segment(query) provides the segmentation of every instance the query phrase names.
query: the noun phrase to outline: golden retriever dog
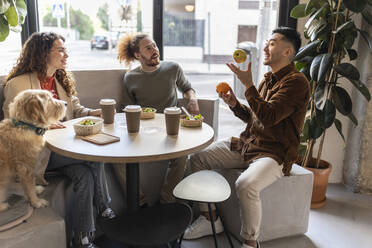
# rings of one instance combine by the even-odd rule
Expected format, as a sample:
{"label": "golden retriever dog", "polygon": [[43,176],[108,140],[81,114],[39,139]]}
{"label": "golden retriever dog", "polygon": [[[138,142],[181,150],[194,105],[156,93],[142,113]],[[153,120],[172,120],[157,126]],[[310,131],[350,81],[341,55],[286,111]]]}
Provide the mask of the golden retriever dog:
{"label": "golden retriever dog", "polygon": [[[38,208],[46,206],[50,203],[44,199],[38,198],[35,186],[36,166],[45,143],[43,135],[46,130],[52,123],[56,123],[64,117],[66,109],[65,102],[53,98],[52,94],[45,90],[25,90],[17,95],[9,106],[9,118],[0,122],[0,212],[6,210],[9,206],[6,201],[9,187],[17,176],[27,197],[33,207]],[[38,191],[43,191],[41,186]]]}

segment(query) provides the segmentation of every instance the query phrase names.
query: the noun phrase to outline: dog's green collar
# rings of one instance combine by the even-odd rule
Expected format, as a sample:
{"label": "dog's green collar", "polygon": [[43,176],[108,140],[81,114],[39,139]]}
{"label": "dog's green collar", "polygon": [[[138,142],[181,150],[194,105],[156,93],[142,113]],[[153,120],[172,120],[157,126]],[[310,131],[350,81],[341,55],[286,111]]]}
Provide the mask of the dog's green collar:
{"label": "dog's green collar", "polygon": [[41,136],[44,135],[47,130],[47,128],[44,128],[38,127],[32,124],[17,120],[13,119],[12,118],[12,122],[15,127],[22,126],[28,129],[33,130],[36,134]]}

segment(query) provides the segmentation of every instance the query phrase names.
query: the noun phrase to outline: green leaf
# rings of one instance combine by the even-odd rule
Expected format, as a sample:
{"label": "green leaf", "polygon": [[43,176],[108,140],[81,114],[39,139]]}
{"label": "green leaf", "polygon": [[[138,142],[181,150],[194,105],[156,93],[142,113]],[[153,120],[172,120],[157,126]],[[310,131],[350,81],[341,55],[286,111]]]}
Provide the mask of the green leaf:
{"label": "green leaf", "polygon": [[27,7],[24,1],[25,0],[16,0],[16,5],[18,13],[19,19],[19,23],[22,24],[24,23],[25,19],[25,18],[27,15]]}
{"label": "green leaf", "polygon": [[352,110],[352,102],[350,97],[346,90],[338,86],[334,86],[333,88],[332,86],[332,99],[337,109],[341,114],[346,115],[350,114]]}
{"label": "green leaf", "polygon": [[306,140],[310,139],[310,119],[306,119],[304,125],[302,132],[302,134],[301,134],[303,139],[305,140],[303,141],[308,141]]}
{"label": "green leaf", "polygon": [[347,51],[350,61],[355,60],[358,56],[358,54],[356,50],[352,49],[347,49]]}
{"label": "green leaf", "polygon": [[323,112],[319,110],[318,111],[317,109],[316,114],[310,121],[309,128],[310,137],[313,139],[316,139],[320,137],[324,131],[323,124]]}
{"label": "green leaf", "polygon": [[299,62],[307,64],[311,62],[313,62],[311,61],[315,58],[311,56],[306,56],[297,61]]}
{"label": "green leaf", "polygon": [[358,29],[357,29],[360,33],[363,38],[366,42],[369,48],[371,53],[372,53],[372,40],[369,34],[365,31]]}
{"label": "green leaf", "polygon": [[305,28],[308,29],[313,21],[320,15],[325,8],[325,7],[329,7],[328,3],[325,3],[322,7],[317,10],[308,20],[305,25]]}
{"label": "green leaf", "polygon": [[296,62],[295,65],[296,69],[299,71],[306,66],[306,63],[298,62]]}
{"label": "green leaf", "polygon": [[325,105],[323,109],[324,117],[324,128],[326,129],[330,127],[333,123],[335,119],[336,113],[336,109],[334,105],[331,101],[327,99]]}
{"label": "green leaf", "polygon": [[325,28],[327,23],[326,22],[324,19],[319,19],[314,20],[306,31],[308,35],[311,39],[311,41],[314,41],[317,36],[319,36],[319,33]]}
{"label": "green leaf", "polygon": [[317,48],[321,41],[314,41],[301,48],[296,55],[294,59],[296,61],[297,61],[305,57],[306,56],[311,55]]}
{"label": "green leaf", "polygon": [[354,26],[354,22],[355,21],[351,20],[347,22],[346,22],[340,26],[334,31],[332,33],[336,34],[341,31],[345,29],[346,29],[350,28]]}
{"label": "green leaf", "polygon": [[334,121],[335,126],[343,140],[345,143],[345,139],[344,136],[342,132],[342,124],[340,120],[336,119]]}
{"label": "green leaf", "polygon": [[0,14],[4,14],[10,6],[10,2],[6,0],[0,0]]}
{"label": "green leaf", "polygon": [[311,64],[310,70],[310,74],[311,78],[315,81],[318,81],[318,73],[321,61],[323,57],[323,54],[320,54],[316,56],[313,60]]}
{"label": "green leaf", "polygon": [[7,21],[4,15],[0,14],[0,42],[4,41],[9,34],[9,26]]}
{"label": "green leaf", "polygon": [[315,6],[314,2],[317,0],[311,0],[307,2],[305,9],[305,13],[306,15],[310,14],[313,10]]}
{"label": "green leaf", "polygon": [[349,80],[356,88],[366,99],[368,101],[370,101],[371,97],[369,90],[360,80],[353,80],[349,79]]}
{"label": "green leaf", "polygon": [[10,26],[17,26],[18,24],[18,14],[16,9],[14,5],[13,5],[8,8],[8,9],[5,13],[5,15]]}
{"label": "green leaf", "polygon": [[343,2],[346,7],[347,8],[352,11],[358,13],[362,11],[366,7],[367,1],[368,0],[344,0]]}
{"label": "green leaf", "polygon": [[327,23],[324,21],[325,24],[322,26],[312,34],[311,39],[312,40],[324,40],[328,41],[331,33],[331,28],[329,23]]}
{"label": "green leaf", "polygon": [[333,58],[332,54],[326,53],[328,54],[323,54],[320,65],[318,75],[318,82],[320,82],[324,81],[325,78],[328,71],[332,68]]}
{"label": "green leaf", "polygon": [[327,87],[326,88],[325,84],[318,84],[316,87],[314,95],[314,98],[316,106],[318,109],[322,109],[323,107],[323,105],[326,99]]}
{"label": "green leaf", "polygon": [[341,75],[349,79],[355,80],[359,80],[360,76],[358,69],[356,67],[349,63],[342,63],[334,66],[334,70]]}
{"label": "green leaf", "polygon": [[354,115],[353,113],[350,113],[347,115],[349,118],[354,124],[356,127],[358,125],[358,121]]}
{"label": "green leaf", "polygon": [[305,17],[309,14],[306,14],[305,10],[306,6],[306,4],[299,4],[297,5],[291,10],[290,15],[292,18],[300,18]]}

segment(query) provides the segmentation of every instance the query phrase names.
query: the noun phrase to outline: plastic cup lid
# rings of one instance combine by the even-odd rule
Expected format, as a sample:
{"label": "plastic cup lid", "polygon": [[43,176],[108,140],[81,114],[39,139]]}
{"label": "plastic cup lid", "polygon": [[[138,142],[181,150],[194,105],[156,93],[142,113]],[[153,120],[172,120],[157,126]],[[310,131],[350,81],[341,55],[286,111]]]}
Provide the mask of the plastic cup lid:
{"label": "plastic cup lid", "polygon": [[181,113],[181,109],[177,107],[167,107],[169,108],[165,108],[164,113],[167,114],[179,114]]}
{"label": "plastic cup lid", "polygon": [[109,105],[116,104],[116,103],[115,99],[101,99],[99,103],[99,104],[104,105]]}
{"label": "plastic cup lid", "polygon": [[142,111],[141,106],[139,105],[127,105],[124,109],[125,112],[138,112]]}

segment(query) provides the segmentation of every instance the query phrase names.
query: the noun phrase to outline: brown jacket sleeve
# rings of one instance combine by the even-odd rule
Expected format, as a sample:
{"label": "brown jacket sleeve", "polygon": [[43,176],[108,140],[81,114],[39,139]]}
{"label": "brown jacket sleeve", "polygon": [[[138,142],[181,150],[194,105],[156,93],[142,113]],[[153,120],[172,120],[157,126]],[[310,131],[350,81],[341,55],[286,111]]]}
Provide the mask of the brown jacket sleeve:
{"label": "brown jacket sleeve", "polygon": [[288,77],[279,87],[272,90],[271,96],[269,101],[265,101],[265,100],[259,93],[255,87],[250,87],[245,93],[245,95],[250,106],[250,107],[256,116],[265,127],[270,127],[275,125],[292,114],[298,107],[302,107],[304,103],[303,99],[307,97],[309,89],[305,78],[299,73],[295,73],[295,74]]}

